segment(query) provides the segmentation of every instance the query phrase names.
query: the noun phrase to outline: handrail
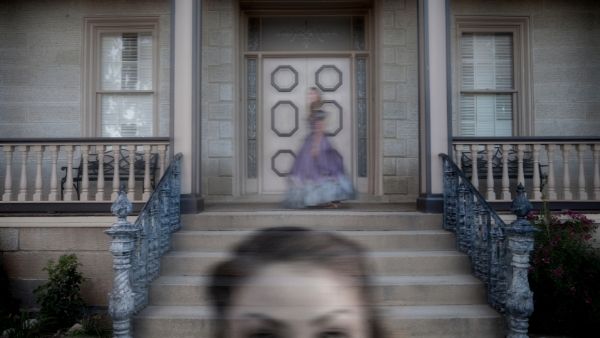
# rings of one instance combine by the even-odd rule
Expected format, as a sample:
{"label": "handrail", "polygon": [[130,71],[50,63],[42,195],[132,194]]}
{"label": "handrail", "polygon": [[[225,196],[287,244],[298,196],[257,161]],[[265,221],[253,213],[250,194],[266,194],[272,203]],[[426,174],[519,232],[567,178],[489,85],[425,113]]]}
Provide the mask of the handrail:
{"label": "handrail", "polygon": [[113,263],[114,277],[113,287],[109,301],[109,312],[113,321],[113,337],[132,337],[131,322],[131,317],[143,309],[148,303],[148,287],[153,280],[158,277],[161,257],[170,249],[170,242],[171,234],[180,229],[180,194],[181,190],[180,175],[180,164],[182,156],[179,152],[174,158],[159,181],[157,187],[145,204],[138,217],[133,224],[127,221],[127,216],[132,212],[132,205],[123,186],[112,206],[111,210],[118,219],[106,233],[112,237],[111,250],[114,257]]}
{"label": "handrail", "polygon": [[517,220],[508,225],[504,222],[456,164],[445,154],[439,154],[443,161],[444,207],[443,228],[456,234],[458,249],[469,256],[473,265],[473,273],[483,281],[487,289],[488,303],[506,316],[508,327],[508,337],[526,337],[529,317],[533,311],[533,297],[527,280],[529,263],[529,255],[533,248],[533,226],[524,218],[531,209],[531,205],[525,196],[524,187],[520,184],[517,190],[517,196],[513,201],[511,209],[517,216]]}
{"label": "handrail", "polygon": [[452,138],[452,142],[469,143],[501,143],[505,142],[518,143],[524,142],[529,143],[570,143],[593,142],[600,142],[600,137],[586,136],[514,136],[508,137],[472,136],[462,136],[458,137],[456,136]]}
{"label": "handrail", "polygon": [[100,143],[110,143],[108,144],[117,143],[142,143],[165,142],[170,142],[170,137],[82,137],[80,138],[0,138],[0,144],[65,144]]}

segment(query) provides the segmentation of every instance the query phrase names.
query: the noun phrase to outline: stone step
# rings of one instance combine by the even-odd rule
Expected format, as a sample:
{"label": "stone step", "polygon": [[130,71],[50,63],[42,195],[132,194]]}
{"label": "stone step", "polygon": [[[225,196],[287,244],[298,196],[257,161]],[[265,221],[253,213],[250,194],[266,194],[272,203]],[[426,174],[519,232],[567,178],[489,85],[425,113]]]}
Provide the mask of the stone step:
{"label": "stone step", "polygon": [[[452,233],[442,230],[412,230],[396,231],[392,230],[388,231],[336,231],[336,233],[356,241],[364,246],[367,250],[374,251],[380,251],[397,250],[402,251],[415,250],[419,251],[436,250],[454,250],[456,246],[455,242],[455,238]],[[219,251],[228,249],[253,232],[244,230],[233,230],[229,231],[180,231],[174,234],[172,238],[172,248],[176,251]]]}
{"label": "stone step", "polygon": [[[387,337],[391,338],[400,337],[440,338],[467,337],[485,338],[490,337],[504,337],[503,320],[501,316],[487,305],[436,305],[434,306],[400,306],[378,307],[379,315]],[[203,306],[148,306],[134,318],[134,337],[155,338],[176,337],[180,338],[193,337],[210,337],[216,321],[210,308]]]}
{"label": "stone step", "polygon": [[[372,273],[379,275],[400,275],[405,276],[469,274],[471,270],[469,258],[465,255],[456,251],[379,251],[367,253]],[[161,262],[161,276],[199,276],[206,275],[209,269],[216,263],[226,258],[228,254],[221,252],[172,251],[164,255]]]}
{"label": "stone step", "polygon": [[417,212],[370,211],[326,210],[311,211],[307,210],[287,210],[285,211],[212,211],[182,216],[183,230],[253,230],[259,228],[278,226],[300,226],[323,230],[440,230],[442,222],[442,214],[428,214]]}
{"label": "stone step", "polygon": [[[471,275],[449,275],[447,276],[376,276],[372,279],[373,293],[375,305],[457,305],[486,304],[486,292],[483,283]],[[206,289],[208,278],[203,276],[162,276],[153,282],[149,291],[150,305],[162,305],[171,306],[178,305],[195,306],[208,304]]]}

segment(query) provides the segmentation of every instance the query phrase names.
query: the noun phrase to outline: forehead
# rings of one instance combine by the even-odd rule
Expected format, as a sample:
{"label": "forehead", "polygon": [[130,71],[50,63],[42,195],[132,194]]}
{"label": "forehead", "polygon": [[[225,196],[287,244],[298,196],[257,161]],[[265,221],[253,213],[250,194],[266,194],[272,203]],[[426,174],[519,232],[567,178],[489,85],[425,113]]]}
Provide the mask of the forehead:
{"label": "forehead", "polygon": [[309,264],[295,263],[291,264],[275,264],[267,266],[261,269],[238,288],[234,295],[231,303],[230,316],[235,317],[250,313],[256,313],[282,321],[309,321],[322,315],[333,312],[353,313],[360,317],[364,317],[364,310],[358,287],[352,283],[351,279],[330,270]]}

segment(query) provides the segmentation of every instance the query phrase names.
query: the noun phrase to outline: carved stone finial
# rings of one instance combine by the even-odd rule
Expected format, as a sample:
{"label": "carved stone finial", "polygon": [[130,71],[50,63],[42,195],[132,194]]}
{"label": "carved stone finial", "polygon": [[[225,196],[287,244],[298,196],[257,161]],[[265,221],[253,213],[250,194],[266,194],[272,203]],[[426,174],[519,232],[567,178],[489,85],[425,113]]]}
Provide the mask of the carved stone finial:
{"label": "carved stone finial", "polygon": [[511,211],[516,214],[517,218],[524,218],[532,210],[532,206],[527,197],[525,191],[525,189],[522,183],[519,183],[517,187],[517,194],[516,198],[512,202],[511,207]]}
{"label": "carved stone finial", "polygon": [[125,191],[125,186],[126,185],[122,184],[118,195],[111,207],[111,212],[121,220],[125,220],[128,215],[132,212],[132,204],[129,200]]}

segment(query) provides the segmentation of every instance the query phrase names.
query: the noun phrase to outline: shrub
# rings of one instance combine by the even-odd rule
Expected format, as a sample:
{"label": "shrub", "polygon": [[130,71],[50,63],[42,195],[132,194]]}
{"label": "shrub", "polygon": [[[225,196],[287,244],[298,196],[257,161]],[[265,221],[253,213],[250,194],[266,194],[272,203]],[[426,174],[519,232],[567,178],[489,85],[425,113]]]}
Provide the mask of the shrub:
{"label": "shrub", "polygon": [[597,226],[582,214],[566,211],[555,215],[544,209],[540,215],[531,215],[531,221],[541,230],[537,233],[535,247],[532,257],[532,265],[530,269],[529,279],[534,295],[534,312],[530,320],[531,332],[565,335],[577,337],[587,336],[591,332],[598,332],[600,328],[600,289],[598,285],[600,278],[600,252],[591,246],[591,237]]}
{"label": "shrub", "polygon": [[79,263],[75,254],[61,256],[56,264],[50,260],[47,267],[43,269],[48,272],[49,277],[47,282],[34,290],[37,302],[41,307],[39,314],[42,326],[48,330],[56,330],[70,327],[80,319],[83,313],[84,307],[84,302],[80,293],[80,286],[84,279],[82,274],[78,270]]}

